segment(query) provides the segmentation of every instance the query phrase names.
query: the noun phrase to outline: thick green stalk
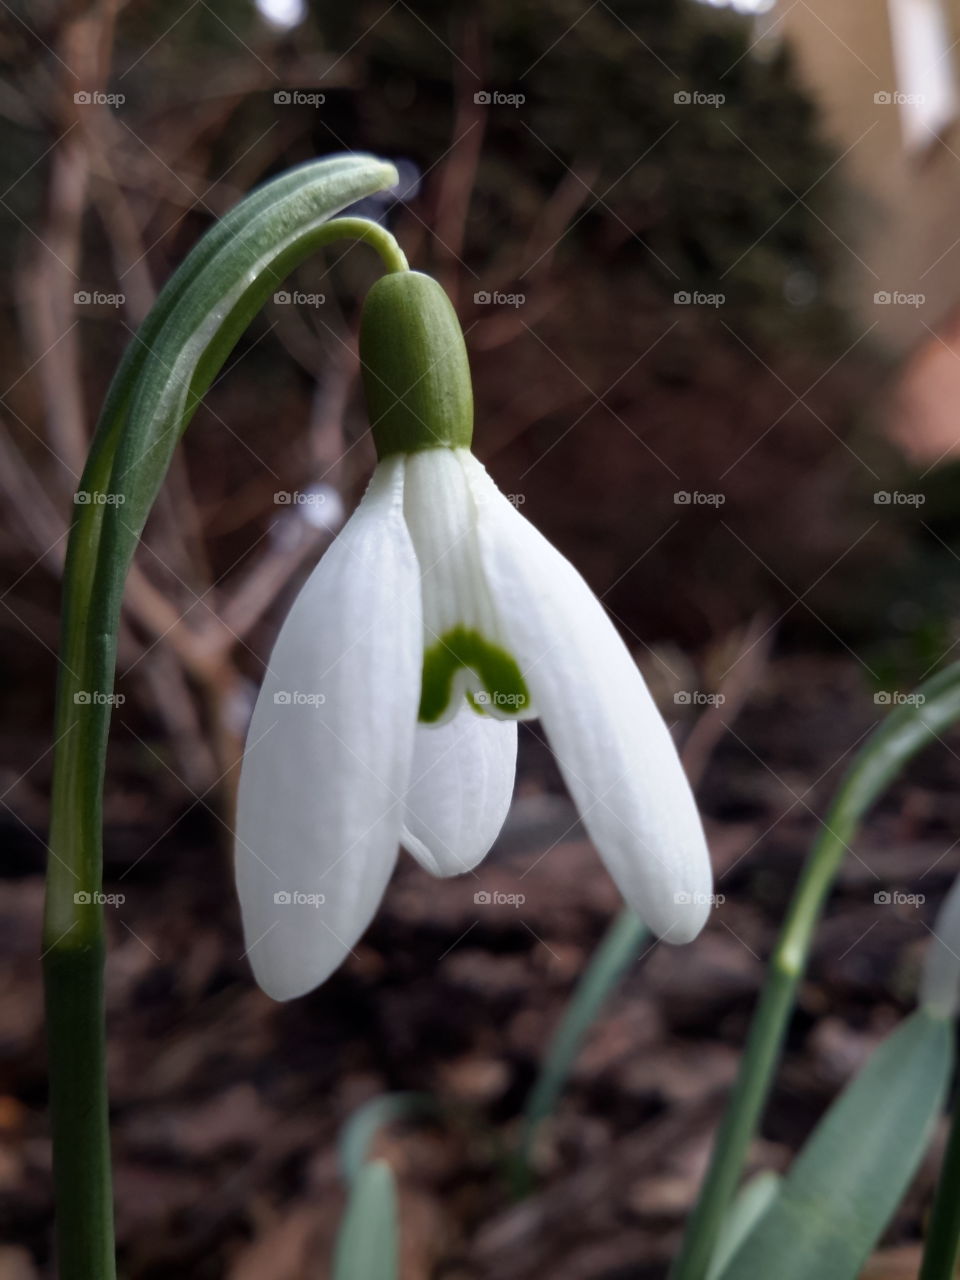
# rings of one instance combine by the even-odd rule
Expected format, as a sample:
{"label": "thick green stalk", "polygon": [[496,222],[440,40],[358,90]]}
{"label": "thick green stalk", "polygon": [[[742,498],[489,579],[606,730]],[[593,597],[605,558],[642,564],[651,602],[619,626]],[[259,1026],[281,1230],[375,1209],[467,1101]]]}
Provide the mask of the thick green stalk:
{"label": "thick green stalk", "polygon": [[[69,938],[48,950],[44,958],[48,1044],[51,1057],[50,1084],[60,1276],[107,1280],[114,1278],[113,1212],[109,1156],[108,1109],[103,1028],[103,930],[92,929],[86,939]],[[55,1070],[54,1053],[63,1060]],[[90,907],[91,917],[101,909]]]}
{"label": "thick green stalk", "polygon": [[949,1136],[936,1191],[923,1257],[919,1280],[954,1280],[960,1260],[960,1106],[955,1103]]}
{"label": "thick green stalk", "polygon": [[177,442],[205,392],[253,315],[286,274],[318,247],[343,237],[365,240],[379,250],[389,271],[406,269],[405,257],[385,230],[363,219],[328,220],[341,208],[395,181],[394,169],[370,157],[346,156],[309,165],[281,176],[247,198],[200,241],[162,293],[127,352],[111,384],[79,489],[65,566],[44,937],[44,966],[60,1280],[111,1280],[115,1275],[103,1002],[102,795],[123,587],[130,561]]}
{"label": "thick green stalk", "polygon": [[704,1280],[709,1270],[717,1240],[743,1170],[748,1150],[770,1091],[800,981],[806,969],[813,936],[844,855],[864,813],[910,758],[960,718],[960,664],[954,664],[918,688],[915,701],[898,707],[875,730],[858,753],[843,780],[804,867],[773,956],[728,1108],[715,1140],[711,1161],[698,1202],[689,1220],[681,1250],[671,1272],[671,1280]]}

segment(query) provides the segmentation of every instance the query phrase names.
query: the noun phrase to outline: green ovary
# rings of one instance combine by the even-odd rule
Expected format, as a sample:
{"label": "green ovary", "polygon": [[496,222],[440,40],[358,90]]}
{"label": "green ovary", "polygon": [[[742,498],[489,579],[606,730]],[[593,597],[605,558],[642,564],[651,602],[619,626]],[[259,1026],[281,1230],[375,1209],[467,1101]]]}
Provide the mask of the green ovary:
{"label": "green ovary", "polygon": [[502,716],[521,716],[531,708],[531,699],[519,667],[510,653],[487,641],[478,631],[462,627],[455,627],[443,635],[438,642],[425,650],[419,720],[425,723],[435,723],[442,718],[449,705],[456,673],[462,668],[471,669],[477,676],[485,692],[467,695],[471,705],[481,715],[491,711]]}

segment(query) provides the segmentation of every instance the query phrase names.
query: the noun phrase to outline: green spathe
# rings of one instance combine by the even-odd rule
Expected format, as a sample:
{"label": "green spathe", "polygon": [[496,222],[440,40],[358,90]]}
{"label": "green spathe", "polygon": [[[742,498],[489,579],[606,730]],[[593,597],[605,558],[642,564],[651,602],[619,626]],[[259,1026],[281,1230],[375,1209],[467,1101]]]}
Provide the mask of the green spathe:
{"label": "green spathe", "polygon": [[454,309],[442,287],[430,277],[418,272],[399,271],[380,278],[370,289],[363,306],[359,341],[365,397],[379,458],[437,447],[470,448],[473,425],[473,400],[469,364],[462,331]]}
{"label": "green spathe", "polygon": [[423,678],[419,718],[423,723],[434,723],[441,719],[448,707],[452,693],[454,677],[458,669],[465,668],[475,671],[486,692],[472,695],[470,702],[478,712],[485,714],[488,707],[495,706],[502,715],[521,715],[530,708],[531,699],[522,675],[514,658],[507,651],[487,641],[477,630],[459,626],[447,632],[424,653]]}

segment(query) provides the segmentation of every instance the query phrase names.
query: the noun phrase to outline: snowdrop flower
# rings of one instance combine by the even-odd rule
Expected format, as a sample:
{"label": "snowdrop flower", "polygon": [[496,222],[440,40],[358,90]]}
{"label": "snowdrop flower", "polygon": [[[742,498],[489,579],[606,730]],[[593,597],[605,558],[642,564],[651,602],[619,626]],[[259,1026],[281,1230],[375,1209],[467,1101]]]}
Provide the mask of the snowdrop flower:
{"label": "snowdrop flower", "polygon": [[299,594],[279,634],[252,718],[240,779],[235,866],[249,957],[259,984],[277,1000],[294,997],[318,985],[338,966],[367,927],[378,905],[402,845],[434,876],[468,872],[485,856],[506,818],[514,781],[518,720],[538,717],[586,828],[622,894],[658,935],[671,942],[689,941],[700,931],[708,911],[711,877],[702,827],[672,740],[627,649],[585,581],[500,492],[471,452],[472,395],[465,347],[455,313],[439,284],[416,272],[384,276],[367,295],[361,328],[364,386],[380,460],[366,494]]}

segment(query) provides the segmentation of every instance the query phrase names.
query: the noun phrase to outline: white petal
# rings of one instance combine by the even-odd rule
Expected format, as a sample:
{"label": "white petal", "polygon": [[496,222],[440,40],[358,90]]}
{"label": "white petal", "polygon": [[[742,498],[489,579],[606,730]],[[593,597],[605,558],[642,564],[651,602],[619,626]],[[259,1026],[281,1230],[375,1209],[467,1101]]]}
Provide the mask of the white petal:
{"label": "white petal", "polygon": [[289,999],[318,985],[342,962],[373,916],[396,860],[419,698],[422,651],[418,566],[402,515],[403,462],[391,458],[379,466],[360,506],[308,579],[284,623],[274,649],[252,719],[240,778],[237,816],[236,873],[248,954],[258,983],[276,999]]}
{"label": "white petal", "polygon": [[439,448],[420,451],[408,457],[405,474],[404,511],[421,569],[424,636],[424,674],[421,719],[435,724],[451,718],[461,709],[466,693],[472,694],[488,715],[506,719],[524,718],[534,714],[514,663],[504,647],[498,616],[490,596],[477,542],[477,512],[461,459],[470,455],[467,450]]}
{"label": "white petal", "polygon": [[423,609],[426,645],[436,642],[441,635],[463,625],[483,630],[496,628],[496,619],[477,552],[475,533],[475,508],[463,470],[460,450],[438,448],[419,451],[408,458],[405,472],[404,509],[411,536],[421,565]]}
{"label": "white petal", "polygon": [[585,826],[626,900],[659,936],[673,943],[695,938],[707,918],[712,884],[708,852],[695,803],[671,738],[636,665],[596,597],[576,570],[502,495],[475,458],[464,461],[478,505],[480,547],[491,591],[510,650],[518,661],[550,743]]}
{"label": "white petal", "polygon": [[451,876],[470,870],[485,856],[501,829],[510,805],[514,783],[517,746],[517,724],[477,713],[464,701],[456,717],[440,725],[418,725],[401,843],[432,875]]}

